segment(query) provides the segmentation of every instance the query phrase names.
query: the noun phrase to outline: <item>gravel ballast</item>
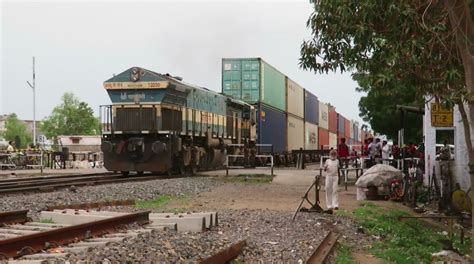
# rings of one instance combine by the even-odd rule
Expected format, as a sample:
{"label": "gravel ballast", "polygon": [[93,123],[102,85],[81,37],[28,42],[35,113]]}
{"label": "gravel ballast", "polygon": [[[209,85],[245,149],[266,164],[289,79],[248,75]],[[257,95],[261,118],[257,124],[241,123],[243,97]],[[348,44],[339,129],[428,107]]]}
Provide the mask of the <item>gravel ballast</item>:
{"label": "gravel ballast", "polygon": [[106,201],[134,199],[142,199],[146,200],[155,198],[161,195],[190,195],[209,191],[221,183],[211,178],[201,177],[193,177],[189,178],[161,179],[139,182],[133,182],[110,184],[86,187],[74,187],[46,193],[10,194],[0,196],[2,203],[0,203],[0,211],[5,211],[25,209],[30,210],[29,216],[36,220],[39,212],[49,206],[88,203]]}
{"label": "gravel ballast", "polygon": [[83,261],[87,263],[93,262],[118,263],[192,263],[209,256],[241,240],[246,239],[247,245],[238,259],[247,263],[304,263],[313,252],[330,230],[339,230],[342,235],[339,240],[354,247],[363,247],[370,240],[366,235],[357,233],[357,226],[348,219],[332,216],[313,213],[300,213],[295,222],[291,221],[292,213],[252,210],[247,211],[241,210],[228,210],[220,213],[220,223],[218,227],[213,228],[209,231],[201,233],[186,233],[170,231],[156,232],[141,235],[137,238],[120,243],[110,245],[100,249],[92,249],[88,252],[70,256],[67,261],[74,263]]}

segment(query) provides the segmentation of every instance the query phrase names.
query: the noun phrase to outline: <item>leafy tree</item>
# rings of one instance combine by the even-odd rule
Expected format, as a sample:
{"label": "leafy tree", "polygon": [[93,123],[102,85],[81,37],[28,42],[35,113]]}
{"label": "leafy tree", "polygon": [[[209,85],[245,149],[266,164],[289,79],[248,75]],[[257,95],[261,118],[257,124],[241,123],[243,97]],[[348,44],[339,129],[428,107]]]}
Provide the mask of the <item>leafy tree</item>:
{"label": "leafy tree", "polygon": [[100,133],[100,123],[98,119],[94,117],[92,108],[88,106],[88,104],[84,102],[80,102],[78,98],[72,93],[65,93],[62,97],[62,103],[54,108],[50,116],[43,121],[41,127],[42,130],[48,138],[55,138],[60,135],[95,135]]}
{"label": "leafy tree", "polygon": [[22,148],[26,148],[32,141],[32,136],[30,132],[28,130],[27,126],[17,118],[17,115],[13,113],[13,114],[8,115],[10,116],[6,119],[6,130],[3,134],[2,136],[8,141],[18,141],[19,138],[20,147]]}
{"label": "leafy tree", "polygon": [[372,91],[381,96],[396,98],[400,87],[412,87],[413,91],[412,98],[432,96],[442,101],[455,103],[459,108],[462,117],[470,163],[474,167],[474,154],[470,134],[473,124],[467,117],[465,106],[467,104],[471,118],[474,118],[474,27],[470,11],[474,9],[474,0],[403,0],[365,1],[341,0],[314,0],[315,11],[308,20],[308,25],[312,30],[313,38],[302,43],[300,63],[302,67],[316,72],[341,71],[350,70],[354,72],[353,77],[359,83],[360,89],[367,92]]}
{"label": "leafy tree", "polygon": [[[392,96],[386,96],[375,91],[368,91],[366,96],[361,97],[359,102],[360,114],[363,119],[371,124],[372,129],[382,134],[385,134],[389,138],[397,141],[398,135],[398,131],[400,127],[400,111],[395,107],[398,105],[407,105],[419,107],[423,106],[423,100],[416,100],[412,97],[413,91],[412,87],[400,87],[394,91],[398,92]],[[422,115],[413,113],[405,113],[403,119],[405,132],[404,135],[405,142],[411,142],[418,143],[422,141],[422,120]]]}

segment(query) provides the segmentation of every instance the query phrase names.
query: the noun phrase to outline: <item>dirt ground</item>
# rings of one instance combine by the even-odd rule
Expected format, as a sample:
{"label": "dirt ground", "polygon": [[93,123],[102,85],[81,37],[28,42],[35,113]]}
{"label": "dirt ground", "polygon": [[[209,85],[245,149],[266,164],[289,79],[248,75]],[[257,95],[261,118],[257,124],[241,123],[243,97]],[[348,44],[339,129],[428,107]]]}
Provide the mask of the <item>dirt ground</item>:
{"label": "dirt ground", "polygon": [[[318,167],[313,167],[305,170],[285,169],[276,169],[274,178],[272,183],[266,184],[257,184],[227,183],[220,186],[209,192],[202,193],[196,197],[193,197],[185,207],[194,210],[245,209],[274,210],[275,211],[294,212],[301,201],[302,197],[311,185],[314,180],[316,173],[319,173]],[[354,209],[360,206],[360,202],[356,200],[356,188],[352,185],[348,187],[348,191],[344,190],[344,184],[339,185],[339,201],[340,205],[339,210],[350,213]],[[364,263],[375,264],[384,262],[369,254],[364,252],[354,252],[353,257],[360,263]],[[229,176],[236,176],[240,174],[270,174],[269,170],[260,169],[256,170],[231,170]],[[408,209],[400,204],[384,201],[376,201],[376,203],[387,208]],[[320,204],[325,210],[325,193],[323,185],[319,193],[320,199]],[[217,177],[225,177],[225,171],[212,171],[205,174]],[[309,199],[314,202],[315,196],[314,188],[310,193]],[[170,208],[184,206],[172,203],[168,205]],[[309,207],[309,204],[305,202],[303,206]],[[349,176],[355,179],[355,174]],[[324,184],[324,178],[320,182]]]}

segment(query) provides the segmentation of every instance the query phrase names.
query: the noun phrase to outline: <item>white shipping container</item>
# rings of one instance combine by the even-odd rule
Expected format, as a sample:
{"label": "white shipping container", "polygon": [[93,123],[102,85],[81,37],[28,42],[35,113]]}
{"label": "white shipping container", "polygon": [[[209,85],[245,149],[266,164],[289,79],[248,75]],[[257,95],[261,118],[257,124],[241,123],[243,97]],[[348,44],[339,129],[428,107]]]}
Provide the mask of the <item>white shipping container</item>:
{"label": "white shipping container", "polygon": [[303,87],[302,87],[295,82],[290,79],[291,78],[286,77],[286,88],[287,112],[298,117],[304,118],[304,91]]}
{"label": "white shipping container", "polygon": [[[289,114],[288,113],[287,120],[287,148],[289,151],[293,150],[297,150],[304,147],[305,132],[304,127],[304,120],[298,117],[293,116]],[[274,131],[274,133],[282,133],[279,131]]]}
{"label": "white shipping container", "polygon": [[349,134],[351,139],[354,139],[354,131],[353,129],[354,125],[354,121],[352,120],[350,120],[350,134]]}
{"label": "white shipping container", "polygon": [[309,122],[305,122],[305,144],[304,148],[308,150],[314,150],[318,149],[318,126]]}
{"label": "white shipping container", "polygon": [[337,134],[335,133],[329,132],[329,147],[332,148],[337,149]]}
{"label": "white shipping container", "polygon": [[360,136],[359,127],[359,123],[356,121],[354,121],[353,133],[352,138],[356,139],[354,140],[360,141],[359,136],[360,138],[359,134]]}
{"label": "white shipping container", "polygon": [[319,124],[318,122],[319,127],[326,129],[330,128],[328,126],[329,112],[328,114],[329,109],[328,108],[328,104],[320,102],[319,103]]}

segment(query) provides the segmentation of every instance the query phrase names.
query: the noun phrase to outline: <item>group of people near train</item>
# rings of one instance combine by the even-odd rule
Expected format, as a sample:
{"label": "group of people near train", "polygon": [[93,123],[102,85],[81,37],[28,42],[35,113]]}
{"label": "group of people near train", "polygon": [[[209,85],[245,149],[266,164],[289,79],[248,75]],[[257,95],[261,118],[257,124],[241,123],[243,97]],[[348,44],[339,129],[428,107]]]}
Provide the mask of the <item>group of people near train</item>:
{"label": "group of people near train", "polygon": [[[352,154],[349,147],[346,143],[345,138],[341,138],[340,142],[337,147],[337,149],[331,149],[329,155],[330,158],[325,161],[323,168],[325,175],[325,187],[327,212],[331,214],[333,210],[338,210],[339,206],[338,197],[338,187],[339,175],[338,171],[340,167],[348,167],[349,157],[359,157],[358,153],[354,150],[352,150]],[[417,157],[423,160],[424,150],[423,146],[417,147],[415,144],[411,143],[400,148],[396,142],[390,147],[388,144],[387,140],[368,138],[364,143],[361,150],[361,156],[369,157],[367,167],[370,167],[375,164],[389,164],[391,160],[409,157]]]}

